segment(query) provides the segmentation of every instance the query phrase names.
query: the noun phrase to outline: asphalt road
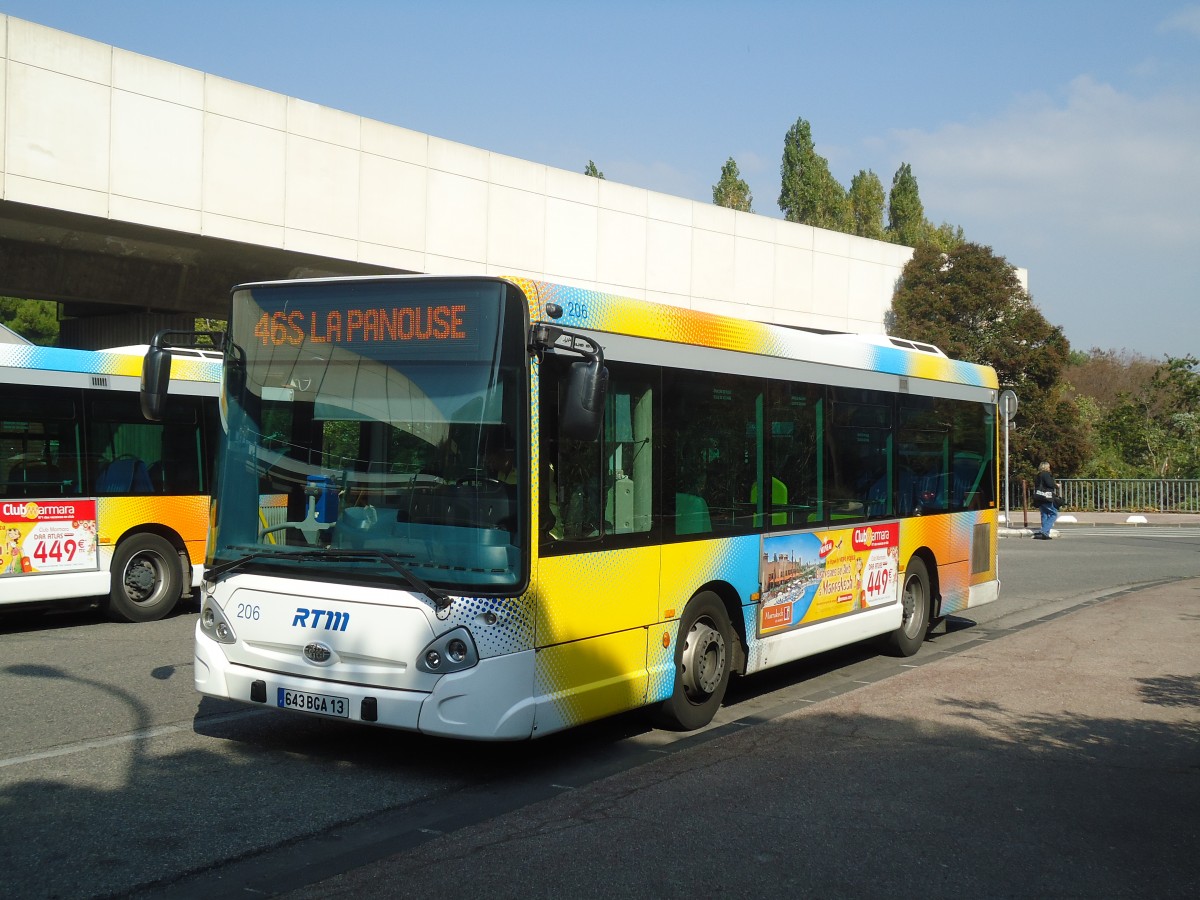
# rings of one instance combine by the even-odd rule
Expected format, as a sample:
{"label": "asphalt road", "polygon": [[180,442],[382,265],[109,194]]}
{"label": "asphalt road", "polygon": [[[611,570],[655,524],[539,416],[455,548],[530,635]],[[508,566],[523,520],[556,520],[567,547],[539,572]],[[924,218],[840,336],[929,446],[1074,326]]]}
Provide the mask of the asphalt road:
{"label": "asphalt road", "polygon": [[0,617],[0,860],[9,897],[192,896],[210,898],[291,891],[515,810],[530,809],[616,773],[631,773],[668,754],[683,761],[732,729],[745,729],[836,698],[920,664],[949,659],[984,630],[1011,629],[1126,588],[1200,575],[1200,530],[1103,528],[1066,534],[1054,543],[1005,538],[1001,544],[1002,600],[950,621],[910,662],[878,657],[865,648],[851,648],[735,682],[725,707],[709,730],[681,736],[649,729],[640,715],[623,716],[529,744],[486,745],[455,743],[301,717],[284,716],[199,698],[191,688],[191,612],[157,623],[115,626],[88,614]]}

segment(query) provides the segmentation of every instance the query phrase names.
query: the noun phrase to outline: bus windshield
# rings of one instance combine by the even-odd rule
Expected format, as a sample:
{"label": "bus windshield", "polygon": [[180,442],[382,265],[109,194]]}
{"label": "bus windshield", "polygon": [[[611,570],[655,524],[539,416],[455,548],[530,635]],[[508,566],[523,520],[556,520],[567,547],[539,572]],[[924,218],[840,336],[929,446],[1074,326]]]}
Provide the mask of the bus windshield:
{"label": "bus windshield", "polygon": [[398,584],[397,568],[442,591],[473,596],[518,594],[528,582],[528,426],[527,313],[523,295],[499,281],[477,280],[426,282],[396,278],[336,283],[300,282],[247,286],[234,292],[223,400],[225,433],[209,565],[244,564],[307,577]]}

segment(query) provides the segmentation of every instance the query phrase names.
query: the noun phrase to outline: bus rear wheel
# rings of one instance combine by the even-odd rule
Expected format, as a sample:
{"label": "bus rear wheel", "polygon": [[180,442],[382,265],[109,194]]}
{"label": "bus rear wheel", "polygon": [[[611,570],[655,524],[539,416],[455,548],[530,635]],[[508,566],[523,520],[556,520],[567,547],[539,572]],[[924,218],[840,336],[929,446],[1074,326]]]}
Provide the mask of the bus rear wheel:
{"label": "bus rear wheel", "polygon": [[182,577],[180,559],[175,549],[166,539],[154,534],[136,534],[122,541],[115,550],[110,571],[111,587],[105,611],[113,619],[131,622],[143,622],[161,619],[174,609],[182,593]]}
{"label": "bus rear wheel", "polygon": [[892,655],[906,657],[914,655],[924,642],[930,623],[930,603],[929,576],[925,565],[921,559],[915,556],[910,561],[906,570],[901,594],[902,616],[901,626],[884,638],[884,649]]}
{"label": "bus rear wheel", "polygon": [[704,591],[691,599],[682,616],[675,649],[675,681],[672,695],[658,707],[656,719],[660,726],[677,730],[692,730],[702,727],[711,721],[722,703],[730,677],[733,654],[733,629],[724,605],[716,594]]}

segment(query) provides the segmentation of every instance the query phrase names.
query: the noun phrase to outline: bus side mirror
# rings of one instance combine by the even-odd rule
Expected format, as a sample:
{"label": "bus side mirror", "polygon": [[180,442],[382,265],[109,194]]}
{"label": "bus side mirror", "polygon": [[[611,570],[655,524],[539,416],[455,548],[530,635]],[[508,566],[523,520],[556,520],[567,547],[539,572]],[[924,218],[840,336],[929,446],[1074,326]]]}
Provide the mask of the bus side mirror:
{"label": "bus side mirror", "polygon": [[171,368],[171,350],[151,345],[143,361],[140,396],[140,402],[143,415],[148,421],[161,421],[165,412]]}
{"label": "bus side mirror", "polygon": [[608,386],[608,371],[600,359],[592,358],[585,361],[572,363],[565,383],[559,425],[561,435],[571,440],[595,441],[599,435],[603,417]]}

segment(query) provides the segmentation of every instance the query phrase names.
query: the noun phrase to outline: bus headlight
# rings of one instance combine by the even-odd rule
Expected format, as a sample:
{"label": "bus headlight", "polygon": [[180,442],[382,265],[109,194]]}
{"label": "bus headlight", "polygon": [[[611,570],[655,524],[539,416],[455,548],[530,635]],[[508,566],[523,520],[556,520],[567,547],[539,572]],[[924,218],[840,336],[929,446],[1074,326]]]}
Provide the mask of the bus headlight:
{"label": "bus headlight", "polygon": [[420,654],[417,663],[417,668],[421,671],[432,674],[445,674],[469,668],[477,664],[479,658],[474,643],[468,630],[464,627],[458,627],[438,637],[424,648]]}
{"label": "bus headlight", "polygon": [[200,614],[200,623],[201,631],[214,640],[221,643],[230,644],[237,642],[236,635],[221,609],[212,598],[206,598]]}

